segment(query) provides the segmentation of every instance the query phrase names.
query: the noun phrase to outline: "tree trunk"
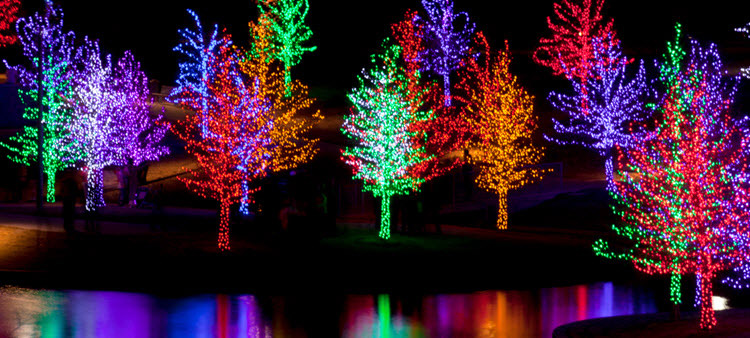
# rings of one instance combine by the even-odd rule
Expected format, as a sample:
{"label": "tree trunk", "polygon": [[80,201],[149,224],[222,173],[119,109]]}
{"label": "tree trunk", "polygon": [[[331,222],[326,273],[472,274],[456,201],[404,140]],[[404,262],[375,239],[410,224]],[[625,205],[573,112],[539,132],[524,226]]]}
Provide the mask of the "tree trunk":
{"label": "tree trunk", "polygon": [[507,198],[507,191],[498,191],[498,196],[499,204],[497,222],[497,228],[501,230],[507,230],[508,226],[508,221]]}
{"label": "tree trunk", "polygon": [[44,53],[44,43],[41,31],[39,37],[40,54],[39,57],[37,71],[37,93],[38,107],[37,144],[38,179],[37,186],[36,202],[37,210],[41,212],[43,206],[44,190],[44,176],[45,172],[44,163],[44,108],[43,100],[44,92],[44,62],[45,58]]}
{"label": "tree trunk", "polygon": [[449,74],[447,75],[443,75],[444,83],[444,94],[445,100],[444,104],[446,108],[447,107],[451,106],[452,102],[451,98],[450,81],[450,76]]}
{"label": "tree trunk", "polygon": [[[705,268],[701,268],[700,275],[700,328],[704,330],[711,330],[716,324],[715,313],[713,309],[712,298],[713,295],[712,290],[712,284],[713,272]],[[710,259],[706,259],[708,262],[710,265]]]}
{"label": "tree trunk", "polygon": [[289,66],[289,62],[285,62],[285,69],[284,73],[285,79],[285,93],[286,97],[291,97],[292,93],[291,92],[291,84],[292,80],[291,75],[291,67]]}
{"label": "tree trunk", "polygon": [[230,216],[230,211],[231,203],[226,199],[220,201],[220,222],[218,238],[218,246],[221,252],[230,250],[229,239]]}
{"label": "tree trunk", "polygon": [[54,169],[48,168],[46,168],[50,170],[43,176],[46,176],[46,198],[47,202],[52,203],[56,202],[55,201],[55,195],[56,189],[55,191],[56,177],[56,172]]}
{"label": "tree trunk", "polygon": [[249,194],[249,184],[247,180],[243,180],[242,185],[242,191],[243,195],[240,202],[240,206],[239,208],[240,212],[244,215],[249,215],[249,203],[250,199]]}
{"label": "tree trunk", "polygon": [[607,190],[611,192],[614,192],[616,188],[615,181],[614,173],[613,158],[611,155],[607,155],[607,157],[605,163],[605,172],[607,184]]}
{"label": "tree trunk", "polygon": [[87,186],[85,208],[89,211],[94,211],[101,207],[105,205],[103,197],[103,170],[100,168],[89,168],[87,175]]}
{"label": "tree trunk", "polygon": [[391,216],[390,211],[391,195],[387,194],[382,194],[381,211],[381,227],[379,235],[381,238],[386,240],[390,238],[390,230]]}
{"label": "tree trunk", "polygon": [[672,272],[671,276],[670,291],[670,301],[673,303],[672,320],[679,320],[681,316],[680,315],[681,293],[681,273]]}

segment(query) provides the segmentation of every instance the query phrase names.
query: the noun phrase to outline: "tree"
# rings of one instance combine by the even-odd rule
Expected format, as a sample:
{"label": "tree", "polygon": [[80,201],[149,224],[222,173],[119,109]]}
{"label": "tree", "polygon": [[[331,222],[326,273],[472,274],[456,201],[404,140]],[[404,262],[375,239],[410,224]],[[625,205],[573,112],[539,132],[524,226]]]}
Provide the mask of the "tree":
{"label": "tree", "polygon": [[580,83],[584,84],[590,76],[589,71],[593,61],[598,59],[594,55],[595,50],[593,44],[594,39],[619,44],[616,38],[612,19],[607,20],[600,14],[605,0],[563,0],[562,3],[554,3],[555,20],[551,17],[547,18],[548,26],[552,33],[552,37],[540,39],[540,45],[533,55],[534,61],[543,66],[551,68],[555,75],[563,75],[569,79],[574,79]]}
{"label": "tree", "polygon": [[402,51],[400,47],[387,40],[382,45],[385,52],[372,56],[373,68],[359,76],[359,87],[354,89],[348,96],[353,105],[352,114],[345,117],[342,133],[357,144],[352,147],[347,147],[343,153],[343,160],[353,168],[355,178],[364,180],[364,189],[372,192],[374,196],[382,198],[381,209],[381,227],[379,236],[384,239],[390,239],[390,200],[392,196],[407,194],[411,191],[417,190],[424,179],[412,176],[409,171],[414,167],[430,159],[424,148],[415,146],[414,139],[424,137],[424,133],[415,131],[411,127],[414,123],[429,120],[432,116],[430,111],[414,110],[416,98],[424,94],[412,92],[403,66],[399,64]]}
{"label": "tree", "polygon": [[[197,112],[188,116],[171,130],[186,143],[186,150],[197,158],[200,170],[189,170],[193,177],[179,179],[203,197],[217,200],[220,205],[220,223],[218,245],[221,250],[229,250],[229,229],[230,207],[246,194],[253,194],[259,188],[245,189],[244,182],[255,182],[266,175],[266,170],[271,164],[271,155],[268,149],[273,145],[270,132],[273,127],[272,108],[270,102],[259,95],[258,80],[245,78],[237,67],[237,55],[231,47],[222,46],[210,65],[216,76],[209,80],[205,87],[212,98],[204,103],[200,93],[185,93],[182,102]],[[205,127],[212,137],[200,137],[201,128]]]}
{"label": "tree", "polygon": [[18,19],[17,14],[20,8],[20,0],[0,0],[0,47],[11,45],[17,42],[18,38],[15,34],[14,29],[15,24]]}
{"label": "tree", "polygon": [[428,137],[414,138],[416,147],[423,147],[427,153],[433,155],[430,159],[414,166],[411,172],[411,176],[422,178],[425,182],[442,175],[459,166],[462,162],[459,157],[445,158],[451,153],[459,150],[465,145],[471,128],[466,118],[463,107],[444,106],[444,93],[434,81],[429,81],[422,76],[419,55],[424,52],[424,34],[425,28],[416,21],[417,13],[413,11],[407,11],[403,20],[392,25],[392,36],[401,48],[407,83],[410,88],[409,93],[414,96],[408,100],[413,104],[412,111],[431,110],[432,118],[412,123],[412,132],[422,132]]}
{"label": "tree", "polygon": [[288,86],[292,83],[291,72],[291,68],[297,65],[301,60],[302,55],[306,52],[312,52],[316,50],[315,46],[307,47],[303,45],[311,38],[313,33],[308,26],[304,24],[309,8],[308,0],[258,0],[257,6],[262,18],[265,15],[269,22],[271,45],[269,50],[272,58],[283,63],[285,85]]}
{"label": "tree", "polygon": [[[211,59],[220,49],[231,45],[232,41],[226,37],[224,32],[219,30],[218,25],[214,25],[211,35],[207,36],[204,31],[198,15],[188,8],[187,12],[194,18],[196,28],[192,30],[186,28],[177,30],[182,40],[173,50],[182,55],[183,61],[179,63],[179,73],[177,81],[177,87],[170,93],[169,100],[176,104],[184,104],[188,92],[192,98],[195,94],[200,94],[202,110],[206,110],[209,98],[207,84],[210,78],[214,77],[213,70],[210,66]],[[209,137],[207,128],[202,128],[202,137]]]}
{"label": "tree", "polygon": [[[724,81],[726,73],[715,45],[703,46],[692,40],[688,61],[679,72],[673,73],[673,81],[660,105],[663,120],[648,139],[634,147],[624,150],[621,168],[624,178],[616,183],[617,187],[612,193],[616,200],[616,209],[624,224],[613,226],[615,232],[633,242],[633,247],[616,256],[631,258],[636,268],[650,274],[678,274],[695,273],[698,281],[697,291],[701,309],[700,324],[701,329],[711,329],[716,323],[712,302],[712,282],[718,271],[741,266],[750,252],[747,240],[750,236],[750,213],[747,208],[750,197],[750,185],[744,173],[748,167],[747,146],[750,138],[729,114],[736,90],[736,81]],[[608,244],[600,240],[595,246],[598,251],[609,252]]]}
{"label": "tree", "polygon": [[39,174],[37,190],[37,205],[40,209],[44,198],[44,183],[46,178],[46,200],[53,203],[55,199],[55,179],[56,173],[73,164],[80,158],[80,148],[76,142],[71,142],[69,126],[72,117],[71,111],[64,103],[63,98],[72,95],[72,80],[74,76],[74,60],[75,54],[74,33],[63,31],[63,12],[47,1],[44,12],[19,19],[17,23],[18,37],[23,48],[23,54],[28,60],[28,68],[21,65],[13,66],[5,65],[18,73],[20,88],[19,95],[25,106],[24,118],[36,122],[36,126],[25,126],[21,132],[10,138],[11,142],[0,144],[11,151],[10,159],[18,163],[29,165],[36,161],[39,166]]}
{"label": "tree", "polygon": [[[452,0],[422,0],[423,7],[427,13],[427,19],[416,15],[415,20],[424,27],[424,39],[426,47],[420,54],[421,63],[424,69],[432,72],[443,78],[444,92],[444,106],[451,106],[451,85],[450,76],[453,71],[459,68],[461,61],[468,56],[470,47],[471,37],[474,31],[475,25],[469,21],[468,14],[464,12],[454,13]],[[453,26],[458,22],[464,24],[460,30]]]}
{"label": "tree", "polygon": [[169,152],[167,148],[159,145],[168,127],[167,124],[156,125],[156,121],[161,119],[160,115],[155,120],[149,116],[147,78],[129,51],[113,65],[110,55],[102,57],[97,41],[87,41],[79,50],[77,58],[80,64],[79,76],[74,80],[74,95],[70,103],[75,112],[71,128],[73,137],[83,148],[83,160],[87,174],[86,210],[95,210],[105,205],[103,194],[103,170],[109,166],[136,166],[147,160],[155,160]]}
{"label": "tree", "polygon": [[[268,67],[266,62],[269,58],[267,54],[253,56],[251,53],[231,44],[231,36],[223,33],[214,37],[222,41],[217,49],[207,55],[208,65],[203,85],[186,86],[185,90],[173,93],[175,100],[196,113],[171,128],[186,144],[186,150],[197,158],[199,169],[191,171],[193,178],[181,179],[202,197],[216,199],[220,204],[220,224],[218,245],[221,250],[229,250],[229,219],[231,206],[238,202],[246,208],[259,188],[258,182],[270,172],[290,169],[309,160],[317,152],[316,139],[309,139],[304,135],[322,117],[317,111],[308,118],[299,116],[300,111],[309,107],[312,103],[305,86],[294,80],[286,89],[282,84],[281,74]],[[284,97],[287,88],[292,96]]]}
{"label": "tree", "polygon": [[516,77],[509,70],[511,59],[507,43],[504,51],[500,51],[496,54],[492,52],[484,35],[480,31],[475,39],[483,52],[475,59],[469,59],[466,70],[459,73],[462,80],[457,87],[462,91],[462,100],[466,102],[471,128],[474,132],[474,137],[469,144],[469,148],[477,149],[477,155],[472,157],[472,163],[479,167],[479,172],[476,182],[481,188],[497,193],[499,198],[499,205],[497,225],[498,229],[507,229],[507,195],[510,190],[519,188],[540,178],[544,170],[533,168],[543,157],[543,149],[532,144],[531,136],[536,128],[536,118],[533,113],[533,98],[518,82]]}
{"label": "tree", "polygon": [[[619,44],[611,44],[606,40],[595,39],[592,43],[592,59],[585,62],[590,64],[589,71],[590,79],[582,83],[570,76],[574,91],[573,95],[554,93],[550,93],[550,100],[553,106],[571,118],[566,125],[553,118],[554,128],[559,137],[544,136],[548,140],[561,144],[576,144],[595,150],[605,159],[605,170],[608,190],[614,189],[613,151],[617,146],[627,148],[635,144],[643,137],[643,133],[638,131],[638,124],[651,116],[651,111],[646,104],[648,99],[652,97],[642,62],[633,79],[627,80],[627,66],[629,61],[621,52]],[[581,102],[588,102],[584,107]]]}
{"label": "tree", "polygon": [[[741,33],[743,33],[746,37],[750,38],[750,23],[748,23],[743,27],[738,28],[734,31]],[[743,74],[746,78],[750,79],[750,67],[742,69]]]}

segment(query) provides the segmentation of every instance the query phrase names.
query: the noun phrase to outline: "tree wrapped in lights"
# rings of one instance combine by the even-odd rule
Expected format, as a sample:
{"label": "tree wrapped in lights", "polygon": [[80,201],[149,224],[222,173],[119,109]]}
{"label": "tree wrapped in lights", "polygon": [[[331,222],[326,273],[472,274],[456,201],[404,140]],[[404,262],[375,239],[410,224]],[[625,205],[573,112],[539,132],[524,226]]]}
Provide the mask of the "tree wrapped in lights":
{"label": "tree wrapped in lights", "polygon": [[155,160],[169,151],[166,147],[159,145],[168,127],[165,123],[156,124],[161,117],[154,119],[149,116],[149,102],[146,76],[129,51],[113,65],[110,54],[102,58],[97,41],[86,41],[85,45],[79,49],[78,58],[81,68],[75,82],[75,93],[71,104],[76,112],[71,127],[73,136],[83,150],[83,161],[87,174],[86,210],[94,210],[105,205],[103,194],[103,170],[109,166],[135,166],[147,160]]}
{"label": "tree wrapped in lights", "polygon": [[[643,137],[643,133],[635,129],[638,124],[651,116],[651,110],[645,103],[652,96],[646,77],[645,69],[642,62],[633,79],[627,80],[627,66],[629,61],[621,52],[619,45],[609,43],[605,40],[595,39],[593,43],[592,58],[589,69],[591,80],[581,83],[572,78],[571,82],[575,93],[571,95],[555,93],[550,93],[550,100],[553,106],[571,118],[567,125],[553,118],[554,128],[559,137],[544,136],[549,140],[563,145],[568,144],[580,145],[597,151],[605,160],[605,170],[608,190],[612,190],[614,186],[613,152],[616,147],[628,148],[634,145]],[[581,102],[588,102],[584,107]]]}
{"label": "tree wrapped in lights", "polygon": [[[421,63],[424,69],[432,72],[443,78],[444,94],[444,106],[451,106],[451,83],[450,76],[453,71],[459,68],[462,61],[468,56],[471,40],[475,27],[469,20],[468,14],[464,12],[454,13],[452,0],[422,0],[423,7],[427,13],[427,18],[418,16],[414,19],[424,28],[424,40],[426,47],[420,54]],[[457,22],[463,25],[461,29],[456,29]]]}
{"label": "tree wrapped in lights", "polygon": [[563,75],[569,79],[574,79],[580,83],[585,83],[590,76],[589,72],[594,64],[592,60],[599,60],[595,55],[594,40],[607,41],[613,44],[618,44],[613,27],[613,20],[604,18],[601,12],[605,0],[563,0],[562,3],[554,3],[555,20],[551,17],[547,18],[548,26],[552,33],[552,37],[540,39],[540,45],[533,55],[534,61],[543,66],[551,68],[555,75]]}
{"label": "tree wrapped in lights", "polygon": [[[229,230],[230,208],[244,196],[255,192],[258,188],[247,189],[245,182],[254,182],[266,175],[266,169],[271,166],[271,154],[269,150],[272,146],[271,130],[273,126],[273,111],[270,102],[260,95],[257,79],[247,79],[239,70],[237,63],[238,56],[235,50],[227,46],[221,46],[211,65],[216,76],[210,79],[206,86],[211,98],[205,105],[200,93],[187,93],[181,102],[197,112],[171,128],[176,135],[186,142],[186,150],[197,158],[200,170],[188,170],[193,174],[193,178],[179,178],[202,197],[216,199],[220,205],[220,226],[218,243],[220,250],[229,250]],[[202,126],[206,128],[213,136],[208,138],[200,136]]]}
{"label": "tree wrapped in lights", "polygon": [[[292,83],[291,72],[291,68],[297,65],[301,60],[302,55],[306,52],[310,52],[315,51],[317,47],[313,46],[308,47],[304,46],[313,34],[309,27],[305,25],[305,21],[309,8],[308,0],[258,0],[257,7],[261,14],[261,18],[265,16],[269,23],[271,44],[268,50],[272,58],[279,61],[283,64],[284,74],[284,82],[287,87]],[[289,96],[291,88],[285,93]]]}
{"label": "tree wrapped in lights", "polygon": [[423,132],[428,137],[414,138],[415,146],[424,148],[428,154],[434,155],[429,159],[413,167],[411,176],[422,178],[427,181],[444,174],[462,164],[459,157],[445,160],[445,156],[462,148],[465,144],[471,128],[466,118],[462,107],[444,106],[443,91],[434,81],[428,81],[421,76],[419,54],[424,52],[424,27],[416,21],[417,12],[407,11],[403,20],[392,25],[392,34],[402,51],[402,61],[405,65],[405,71],[407,83],[410,88],[409,93],[415,96],[408,101],[413,103],[412,111],[417,111],[428,107],[432,108],[432,118],[412,124],[412,132]]}
{"label": "tree wrapped in lights", "polygon": [[8,157],[13,161],[29,166],[34,161],[40,164],[40,176],[38,188],[37,203],[41,206],[43,186],[46,176],[46,200],[53,203],[55,199],[55,179],[56,173],[73,164],[80,158],[80,149],[77,143],[71,140],[69,127],[72,117],[71,111],[63,99],[71,96],[75,61],[74,33],[63,31],[63,13],[50,2],[46,2],[44,13],[36,13],[32,16],[19,19],[17,23],[18,37],[23,49],[23,54],[28,60],[28,67],[20,65],[15,66],[5,65],[18,73],[20,88],[19,95],[25,106],[24,118],[35,121],[37,126],[27,126],[18,134],[10,138],[11,142],[0,144],[14,153]]}
{"label": "tree wrapped in lights", "polygon": [[497,225],[498,229],[508,229],[507,195],[510,190],[519,188],[540,178],[545,171],[531,167],[540,162],[543,155],[543,149],[532,144],[531,135],[536,130],[536,117],[533,113],[533,98],[518,82],[516,77],[509,70],[511,59],[507,44],[505,50],[493,54],[484,35],[480,32],[475,40],[483,51],[478,58],[469,60],[465,71],[460,73],[462,80],[457,87],[463,92],[462,99],[466,103],[471,127],[476,136],[469,144],[470,148],[477,149],[477,154],[472,157],[472,162],[480,168],[476,182],[482,188],[496,193],[499,198],[499,207]]}
{"label": "tree wrapped in lights", "polygon": [[[750,23],[748,23],[743,27],[738,28],[734,31],[741,33],[743,33],[746,37],[750,38]],[[750,67],[742,69],[743,74],[746,78],[750,79]]]}
{"label": "tree wrapped in lights", "polygon": [[[192,16],[195,22],[196,28],[192,30],[185,28],[177,31],[183,40],[172,50],[182,55],[184,61],[179,64],[179,73],[177,81],[177,87],[170,93],[169,100],[176,104],[185,104],[188,96],[196,98],[197,93],[201,99],[201,109],[206,110],[209,98],[207,87],[208,80],[215,77],[210,66],[212,58],[220,49],[232,45],[231,40],[227,39],[219,29],[218,25],[214,25],[212,33],[208,37],[204,32],[203,27],[197,14],[188,8],[188,13]],[[211,137],[207,134],[207,129],[203,127],[202,137]]]}
{"label": "tree wrapped in lights", "polygon": [[[431,111],[414,110],[416,98],[424,93],[413,93],[403,66],[399,64],[402,51],[400,47],[387,40],[383,43],[384,53],[372,56],[374,67],[368,71],[364,70],[359,78],[360,85],[348,95],[354,106],[351,115],[345,117],[342,132],[350,139],[356,142],[355,146],[346,148],[343,153],[343,160],[353,168],[355,178],[364,180],[364,189],[372,192],[374,196],[382,198],[381,209],[381,227],[379,236],[384,239],[390,239],[390,200],[392,196],[405,194],[418,189],[425,179],[411,176],[411,168],[431,159],[423,147],[416,146],[413,140],[424,136],[423,132],[413,131],[412,124],[428,120],[432,117]],[[418,71],[414,76],[419,76]]]}
{"label": "tree wrapped in lights", "polygon": [[712,303],[712,283],[718,271],[742,266],[750,253],[747,239],[750,235],[750,213],[747,208],[750,197],[750,184],[744,177],[749,165],[745,149],[750,139],[741,129],[738,122],[728,115],[736,90],[736,83],[727,83],[723,78],[726,74],[715,45],[703,47],[693,40],[688,61],[679,72],[666,72],[672,81],[660,106],[663,120],[651,137],[642,143],[624,151],[620,172],[629,171],[613,192],[617,205],[617,214],[623,219],[623,225],[613,225],[614,230],[634,243],[633,247],[621,254],[612,254],[606,242],[600,240],[595,246],[596,250],[611,257],[630,258],[637,269],[650,274],[679,274],[695,273],[698,281],[698,296],[701,308],[700,327],[708,330],[716,324]]}
{"label": "tree wrapped in lights", "polygon": [[20,8],[20,0],[0,0],[0,47],[11,45],[17,42],[18,38],[15,34],[14,30],[16,21],[18,20],[17,14]]}

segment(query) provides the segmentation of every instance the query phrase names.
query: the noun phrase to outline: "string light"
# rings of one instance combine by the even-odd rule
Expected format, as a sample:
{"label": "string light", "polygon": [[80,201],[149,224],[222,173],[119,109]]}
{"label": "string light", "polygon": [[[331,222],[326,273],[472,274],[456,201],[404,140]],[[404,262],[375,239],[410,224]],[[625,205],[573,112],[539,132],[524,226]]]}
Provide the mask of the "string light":
{"label": "string light", "polygon": [[669,64],[682,59],[681,51],[672,44],[666,62],[662,64],[662,80],[667,79],[667,91],[659,107],[664,119],[653,134],[642,143],[623,151],[620,159],[621,171],[627,170],[633,173],[624,176],[612,194],[616,200],[615,210],[625,224],[612,226],[616,232],[634,242],[634,246],[622,254],[612,254],[604,241],[598,241],[595,246],[598,253],[619,258],[631,258],[636,268],[650,274],[678,274],[695,273],[697,278],[697,302],[700,306],[700,328],[709,330],[717,324],[712,304],[712,282],[718,271],[742,266],[750,253],[750,210],[750,187],[744,173],[749,168],[745,147],[750,140],[728,113],[734,100],[737,82],[724,80],[726,73],[715,45],[703,46],[692,40],[688,62],[677,71]]}
{"label": "string light", "polygon": [[[261,16],[268,18],[270,33],[271,48],[267,50],[272,58],[282,62],[284,71],[284,82],[287,87],[292,83],[291,72],[291,68],[298,64],[301,60],[302,55],[306,52],[312,52],[316,50],[315,46],[307,47],[303,45],[311,38],[313,33],[308,26],[304,24],[309,8],[308,0],[259,0],[257,6]],[[286,95],[290,95],[290,91],[287,91]]]}
{"label": "string light", "polygon": [[[218,246],[221,251],[230,250],[229,239],[230,207],[239,201],[245,208],[259,189],[258,181],[267,176],[268,172],[289,169],[308,160],[316,153],[315,140],[306,138],[303,134],[322,118],[318,111],[309,118],[301,118],[298,113],[313,104],[307,95],[307,88],[295,80],[289,87],[282,86],[284,76],[268,67],[270,56],[263,52],[263,42],[255,38],[253,51],[249,52],[231,44],[231,38],[226,32],[214,37],[224,42],[215,44],[219,47],[207,56],[208,64],[204,84],[200,86],[185,86],[186,90],[174,93],[176,100],[196,113],[172,128],[173,132],[186,143],[186,150],[197,158],[200,170],[187,170],[193,174],[193,178],[179,178],[202,197],[218,200],[220,204],[220,220]],[[261,23],[250,27],[259,30],[267,30]],[[293,95],[286,97],[284,91],[290,88]],[[209,137],[195,137],[199,135],[209,135]]]}
{"label": "string light", "polygon": [[[6,68],[16,70],[20,86],[19,95],[25,107],[23,118],[43,124],[41,135],[37,127],[27,126],[16,135],[11,137],[9,143],[0,143],[12,153],[8,157],[17,163],[28,165],[36,161],[39,151],[37,142],[41,137],[42,141],[41,153],[42,165],[46,178],[46,198],[48,202],[55,202],[55,181],[56,173],[74,164],[81,156],[80,146],[70,136],[69,128],[72,117],[71,110],[66,106],[63,98],[72,96],[72,79],[74,75],[74,33],[63,31],[63,12],[50,1],[46,1],[44,12],[19,19],[17,23],[18,38],[23,49],[23,54],[29,61],[29,68],[19,65],[13,66],[6,64]],[[39,105],[40,88],[41,90],[41,112]]]}
{"label": "string light", "polygon": [[[569,116],[568,125],[553,118],[554,129],[558,137],[544,136],[547,140],[564,145],[570,144],[583,146],[597,151],[605,160],[605,170],[608,190],[614,189],[614,175],[613,152],[616,147],[628,148],[637,143],[643,136],[643,132],[636,129],[636,124],[650,117],[652,112],[645,102],[653,97],[647,81],[645,69],[642,62],[635,75],[631,80],[626,79],[629,60],[622,54],[619,44],[608,43],[609,38],[602,40],[596,38],[592,43],[592,60],[585,61],[591,79],[583,83],[573,76],[569,76],[575,93],[571,95],[556,93],[550,93],[550,101],[555,108]],[[581,102],[588,102],[584,107]]]}
{"label": "string light", "polygon": [[[347,137],[355,142],[355,146],[346,148],[343,153],[343,160],[352,167],[355,179],[364,180],[364,190],[372,192],[375,197],[381,197],[381,227],[379,236],[384,239],[390,239],[390,200],[392,196],[407,194],[418,189],[424,179],[410,175],[411,168],[432,158],[423,147],[417,147],[412,140],[425,136],[423,132],[414,131],[411,127],[415,122],[431,120],[432,112],[415,109],[419,104],[418,100],[426,91],[416,93],[412,91],[405,69],[400,64],[402,53],[402,48],[386,39],[382,45],[384,52],[372,56],[373,68],[368,71],[364,70],[358,78],[360,84],[348,96],[354,106],[351,115],[345,116],[342,131]],[[419,79],[420,73],[416,72],[412,75]]]}
{"label": "string light", "polygon": [[[474,23],[470,22],[466,12],[453,13],[453,0],[422,0],[422,4],[427,14],[427,18],[416,16],[415,21],[424,28],[424,39],[427,47],[422,50],[419,55],[421,63],[425,70],[432,72],[443,78],[444,94],[444,106],[451,106],[451,85],[450,76],[453,71],[459,68],[461,61],[468,56],[471,40],[475,27]],[[453,26],[457,21],[461,23],[463,19],[463,27],[459,29]]]}
{"label": "string light", "polygon": [[543,66],[551,68],[555,75],[563,75],[569,79],[574,79],[580,83],[585,83],[589,77],[590,66],[594,65],[591,60],[597,60],[592,42],[596,39],[603,41],[608,41],[614,44],[619,44],[616,38],[612,19],[607,20],[602,16],[601,11],[605,0],[565,0],[554,4],[555,19],[547,17],[548,26],[552,33],[552,37],[540,39],[540,45],[533,55],[534,61]]}
{"label": "string light", "polygon": [[435,81],[429,81],[421,76],[419,55],[424,51],[424,27],[416,21],[416,11],[407,11],[403,20],[392,25],[392,35],[402,50],[402,59],[405,66],[407,83],[410,88],[409,92],[413,96],[408,101],[415,105],[411,108],[415,111],[431,109],[432,118],[422,121],[417,121],[411,125],[410,131],[424,134],[428,137],[420,137],[412,140],[417,148],[424,148],[428,154],[434,155],[430,159],[417,164],[410,169],[412,177],[418,177],[427,181],[440,176],[459,166],[462,162],[459,157],[445,159],[447,155],[460,149],[466,145],[466,141],[471,132],[471,127],[465,115],[464,107],[444,106],[443,91]]}
{"label": "string light", "polygon": [[477,59],[469,59],[466,70],[459,73],[462,79],[457,88],[464,92],[470,124],[477,137],[469,143],[471,148],[478,150],[478,154],[472,157],[471,162],[479,167],[479,173],[475,181],[480,187],[497,194],[499,198],[499,205],[497,225],[498,229],[507,229],[508,224],[507,197],[508,192],[538,180],[545,171],[533,168],[543,157],[543,148],[532,145],[531,134],[536,130],[536,117],[533,113],[533,98],[518,82],[516,77],[509,70],[511,59],[507,43],[505,50],[493,53],[484,35],[480,32],[475,40],[482,51]]}
{"label": "string light", "polygon": [[14,44],[18,41],[18,37],[15,34],[14,30],[15,24],[18,19],[17,14],[20,8],[20,0],[0,0],[0,47],[6,46]]}
{"label": "string light", "polygon": [[87,174],[86,209],[91,211],[105,205],[103,194],[103,168],[115,165],[138,165],[145,160],[155,160],[168,152],[168,148],[159,144],[166,132],[169,124],[157,122],[162,118],[152,119],[149,114],[147,78],[129,51],[113,65],[109,54],[103,59],[97,42],[86,39],[83,46],[78,50],[77,58],[81,68],[74,80],[74,95],[68,103],[75,112],[71,125],[71,134],[81,146],[84,154],[82,158]]}
{"label": "string light", "polygon": [[[744,27],[736,28],[735,31],[741,33],[743,33],[746,37],[750,38],[750,23],[747,23]],[[750,79],[750,67],[742,69],[743,74],[746,78]]]}

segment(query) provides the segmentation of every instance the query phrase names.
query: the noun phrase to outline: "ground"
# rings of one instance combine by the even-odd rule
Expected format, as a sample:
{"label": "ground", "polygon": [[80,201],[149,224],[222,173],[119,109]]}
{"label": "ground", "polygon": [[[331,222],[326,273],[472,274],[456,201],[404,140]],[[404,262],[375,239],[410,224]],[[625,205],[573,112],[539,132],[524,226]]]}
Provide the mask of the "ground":
{"label": "ground", "polygon": [[750,330],[750,309],[732,309],[716,312],[718,324],[716,328],[710,331],[701,331],[698,327],[698,321],[699,313],[695,312],[683,313],[680,320],[671,320],[669,314],[664,313],[645,315],[624,316],[595,319],[577,322],[558,327],[553,334],[554,338],[572,337],[665,337],[747,337]]}

